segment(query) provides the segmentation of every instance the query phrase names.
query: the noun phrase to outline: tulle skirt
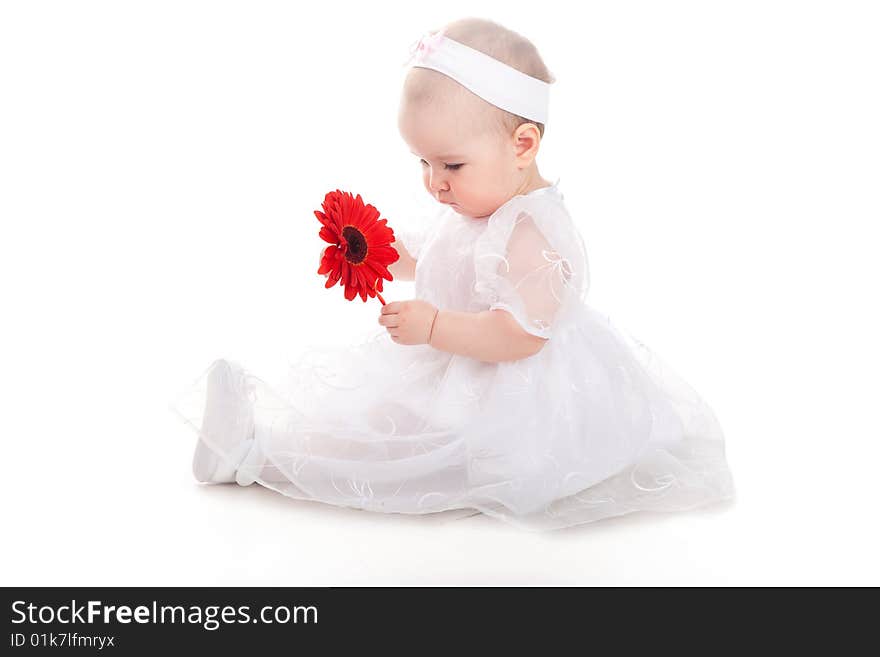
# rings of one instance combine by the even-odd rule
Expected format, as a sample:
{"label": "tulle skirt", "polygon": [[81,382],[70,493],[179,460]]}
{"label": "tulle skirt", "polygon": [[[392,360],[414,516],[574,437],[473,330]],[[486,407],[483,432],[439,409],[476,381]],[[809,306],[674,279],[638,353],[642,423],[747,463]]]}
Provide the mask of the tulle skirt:
{"label": "tulle skirt", "polygon": [[533,530],[561,528],[637,511],[681,511],[733,498],[735,489],[725,456],[723,434],[712,409],[651,350],[612,324],[609,318],[583,303],[574,309],[537,355],[516,361],[489,363],[437,350],[427,345],[407,346],[394,343],[384,328],[356,346],[305,350],[280,381],[266,382],[237,362],[217,359],[171,406],[199,437],[196,460],[211,457],[217,465],[203,480],[257,483],[293,498],[381,512],[420,514],[467,508]]}

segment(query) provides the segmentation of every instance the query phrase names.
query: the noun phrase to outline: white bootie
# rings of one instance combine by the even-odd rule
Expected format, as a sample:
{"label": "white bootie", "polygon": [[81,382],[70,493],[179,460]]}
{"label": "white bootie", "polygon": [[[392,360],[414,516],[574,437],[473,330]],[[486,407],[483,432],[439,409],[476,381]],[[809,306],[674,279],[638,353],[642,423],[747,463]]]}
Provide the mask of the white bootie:
{"label": "white bootie", "polygon": [[255,442],[255,438],[246,442],[247,449],[244,450],[239,461],[236,471],[233,475],[235,482],[241,486],[248,486],[254,483],[257,479],[256,472],[259,472],[265,460],[260,449],[260,445]]}
{"label": "white bootie", "polygon": [[235,472],[238,465],[247,453],[252,443],[254,431],[253,405],[249,394],[250,390],[240,367],[220,358],[213,364],[208,374],[203,423],[192,464],[194,477],[203,483],[235,483]]}

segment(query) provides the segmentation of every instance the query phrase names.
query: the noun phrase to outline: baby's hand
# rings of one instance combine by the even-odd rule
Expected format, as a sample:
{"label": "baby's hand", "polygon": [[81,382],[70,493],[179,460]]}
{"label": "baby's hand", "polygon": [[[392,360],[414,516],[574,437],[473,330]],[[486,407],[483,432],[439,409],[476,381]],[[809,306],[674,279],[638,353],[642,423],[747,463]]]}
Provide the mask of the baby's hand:
{"label": "baby's hand", "polygon": [[378,322],[386,327],[395,343],[407,345],[415,345],[428,343],[431,326],[438,309],[433,305],[423,300],[417,299],[388,303],[382,306]]}
{"label": "baby's hand", "polygon": [[[326,249],[331,245],[326,245],[321,248],[321,249],[319,257],[319,265],[318,269],[320,269]],[[324,274],[320,274],[318,275],[322,275],[326,278],[331,273],[328,271],[328,272]]]}

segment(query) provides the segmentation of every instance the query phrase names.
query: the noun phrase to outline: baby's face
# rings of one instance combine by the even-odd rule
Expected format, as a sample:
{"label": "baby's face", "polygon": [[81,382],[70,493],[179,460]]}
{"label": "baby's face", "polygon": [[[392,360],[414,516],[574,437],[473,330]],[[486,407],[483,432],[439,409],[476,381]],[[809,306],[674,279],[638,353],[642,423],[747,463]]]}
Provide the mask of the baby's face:
{"label": "baby's face", "polygon": [[489,128],[489,122],[476,120],[466,122],[459,119],[463,114],[448,107],[427,104],[411,105],[404,102],[399,115],[399,129],[402,137],[418,160],[425,188],[439,202],[449,204],[460,214],[477,219],[486,218],[516,193],[517,171],[512,138],[506,141],[500,133]]}

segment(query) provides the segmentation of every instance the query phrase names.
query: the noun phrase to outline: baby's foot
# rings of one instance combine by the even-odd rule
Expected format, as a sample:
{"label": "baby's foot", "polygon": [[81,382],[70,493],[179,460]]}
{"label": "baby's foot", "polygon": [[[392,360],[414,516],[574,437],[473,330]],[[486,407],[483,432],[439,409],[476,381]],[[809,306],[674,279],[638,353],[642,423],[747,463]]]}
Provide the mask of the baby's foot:
{"label": "baby's foot", "polygon": [[200,482],[213,483],[231,483],[235,481],[235,471],[251,445],[254,431],[253,406],[248,394],[249,389],[241,368],[221,359],[215,362],[208,373],[205,409],[201,434],[196,447],[192,465],[195,478]]}

